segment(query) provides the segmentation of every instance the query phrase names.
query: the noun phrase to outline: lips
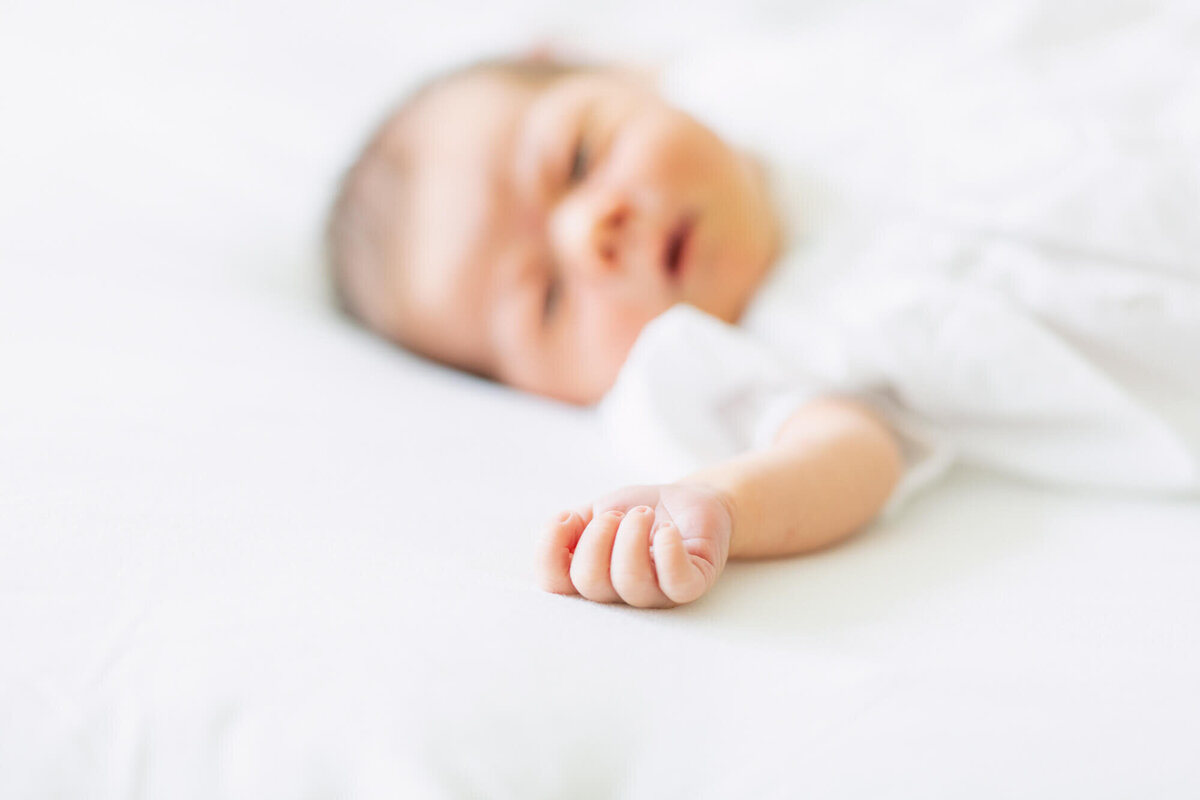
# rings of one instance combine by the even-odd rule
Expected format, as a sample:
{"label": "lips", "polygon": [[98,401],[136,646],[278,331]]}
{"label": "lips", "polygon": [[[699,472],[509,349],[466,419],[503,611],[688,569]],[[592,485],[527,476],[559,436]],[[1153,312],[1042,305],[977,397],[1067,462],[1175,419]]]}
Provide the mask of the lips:
{"label": "lips", "polygon": [[682,275],[686,268],[695,221],[694,215],[685,215],[669,232],[664,243],[662,262],[668,276],[673,279],[677,279]]}

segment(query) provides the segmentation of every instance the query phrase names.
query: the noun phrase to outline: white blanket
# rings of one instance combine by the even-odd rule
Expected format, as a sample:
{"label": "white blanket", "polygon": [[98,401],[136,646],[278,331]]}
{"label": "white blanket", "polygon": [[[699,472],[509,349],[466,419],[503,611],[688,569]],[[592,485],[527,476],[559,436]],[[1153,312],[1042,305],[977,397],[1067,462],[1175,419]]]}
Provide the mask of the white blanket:
{"label": "white blanket", "polygon": [[1200,57],[1191,34],[1200,28],[1200,7],[1121,16],[1046,42],[1040,26],[1050,9],[1016,5],[985,42],[971,41],[969,28],[946,35],[894,8],[877,28],[881,11],[858,9],[801,31],[691,59],[668,75],[671,93],[725,132],[765,149],[788,235],[787,253],[736,331],[689,309],[673,309],[645,330],[603,410],[623,450],[664,477],[770,442],[781,421],[800,403],[822,394],[856,395],[878,408],[901,434],[910,466],[896,501],[956,459],[1055,484],[1191,493],[1200,492],[1200,81],[1180,82],[1179,75],[1200,75]]}
{"label": "white blanket", "polygon": [[[335,176],[365,126],[424,65],[565,30],[594,44],[679,49],[681,41],[714,46],[735,29],[802,26],[845,5],[692,3],[688,14],[631,0],[577,7],[540,0],[489,6],[458,0],[428,6],[363,0],[332,5],[233,3],[8,4],[0,18],[0,95],[5,99],[0,170],[0,798],[577,798],[1184,797],[1199,795],[1200,620],[1200,508],[1193,502],[1038,488],[963,468],[848,545],[811,558],[731,565],[711,595],[684,609],[648,613],[543,594],[531,585],[536,529],[547,514],[631,480],[590,413],[530,398],[420,362],[359,332],[331,312],[321,289],[315,234]],[[1042,9],[1054,19],[1030,28],[1051,44],[1119,16],[1123,5],[951,4],[982,37],[1014,9]],[[888,38],[891,2],[852,26],[825,15],[831,36]],[[1183,97],[1183,74],[1163,94]],[[929,3],[902,4],[917,19]]]}

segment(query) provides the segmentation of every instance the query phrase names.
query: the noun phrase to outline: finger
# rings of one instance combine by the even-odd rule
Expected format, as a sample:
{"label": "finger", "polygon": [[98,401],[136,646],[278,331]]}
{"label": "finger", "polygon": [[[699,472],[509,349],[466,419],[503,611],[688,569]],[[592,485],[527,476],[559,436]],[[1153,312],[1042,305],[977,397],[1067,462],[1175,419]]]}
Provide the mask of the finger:
{"label": "finger", "polygon": [[685,548],[679,529],[669,522],[659,527],[654,536],[654,560],[658,577],[658,585],[666,596],[675,603],[685,603],[693,601],[704,593],[715,579],[715,568],[701,557],[689,554]]}
{"label": "finger", "polygon": [[539,581],[542,588],[546,591],[559,594],[574,595],[576,591],[569,574],[573,552],[584,530],[584,522],[576,512],[561,512],[546,525],[539,540],[536,561]]}
{"label": "finger", "polygon": [[654,510],[646,506],[638,506],[628,512],[618,527],[612,553],[610,575],[613,587],[622,600],[631,606],[642,607],[661,607],[673,604],[658,587],[650,551],[651,528],[655,518]]}
{"label": "finger", "polygon": [[584,504],[575,508],[574,513],[579,516],[585,526],[591,523],[593,517],[594,509],[592,504]]}
{"label": "finger", "polygon": [[609,510],[595,516],[585,529],[575,551],[570,568],[570,578],[577,591],[586,598],[599,602],[616,602],[620,599],[613,587],[609,575],[613,544],[618,526],[624,515],[620,510]]}

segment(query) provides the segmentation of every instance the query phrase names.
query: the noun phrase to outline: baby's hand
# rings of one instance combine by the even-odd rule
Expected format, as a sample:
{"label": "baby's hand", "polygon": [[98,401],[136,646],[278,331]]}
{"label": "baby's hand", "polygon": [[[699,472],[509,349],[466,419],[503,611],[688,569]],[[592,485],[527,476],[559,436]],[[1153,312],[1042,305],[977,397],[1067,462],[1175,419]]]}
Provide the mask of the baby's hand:
{"label": "baby's hand", "polygon": [[730,506],[716,491],[696,484],[625,487],[575,512],[563,512],[548,524],[540,542],[538,568],[541,585],[549,592],[580,595],[596,602],[623,602],[636,607],[668,607],[696,600],[714,584],[728,557],[733,523]]}

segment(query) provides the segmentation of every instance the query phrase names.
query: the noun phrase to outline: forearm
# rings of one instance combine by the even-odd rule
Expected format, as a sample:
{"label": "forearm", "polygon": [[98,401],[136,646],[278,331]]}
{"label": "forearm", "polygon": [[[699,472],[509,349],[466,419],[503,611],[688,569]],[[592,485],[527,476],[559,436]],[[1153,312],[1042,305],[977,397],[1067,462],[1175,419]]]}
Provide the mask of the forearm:
{"label": "forearm", "polygon": [[878,514],[898,480],[903,466],[897,442],[884,423],[862,406],[847,400],[827,399],[804,405],[784,424],[771,448],[746,454],[688,477],[684,482],[705,485],[718,491],[729,507],[734,522],[729,556],[745,558],[795,554],[823,548],[854,533]]}

